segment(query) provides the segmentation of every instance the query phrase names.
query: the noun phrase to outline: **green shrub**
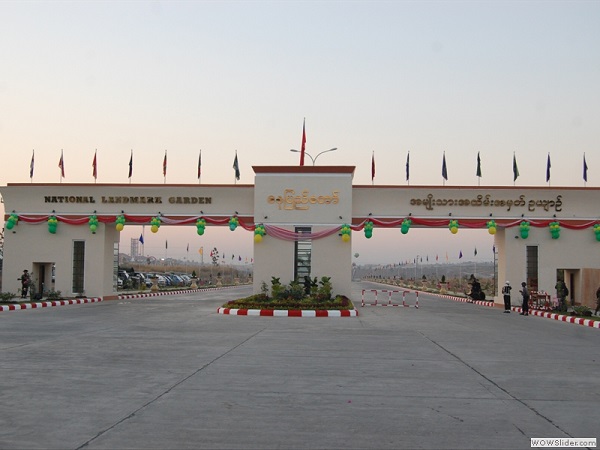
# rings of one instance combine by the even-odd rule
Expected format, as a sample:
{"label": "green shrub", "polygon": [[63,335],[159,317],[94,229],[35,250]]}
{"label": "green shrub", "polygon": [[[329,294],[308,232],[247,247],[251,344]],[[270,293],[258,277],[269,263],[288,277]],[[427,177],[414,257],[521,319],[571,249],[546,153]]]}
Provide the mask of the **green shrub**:
{"label": "green shrub", "polygon": [[17,294],[8,292],[2,293],[0,291],[0,301],[5,302],[9,302],[13,299],[17,297]]}
{"label": "green shrub", "polygon": [[56,291],[52,290],[48,292],[47,299],[52,300],[56,300],[61,298],[61,291]]}

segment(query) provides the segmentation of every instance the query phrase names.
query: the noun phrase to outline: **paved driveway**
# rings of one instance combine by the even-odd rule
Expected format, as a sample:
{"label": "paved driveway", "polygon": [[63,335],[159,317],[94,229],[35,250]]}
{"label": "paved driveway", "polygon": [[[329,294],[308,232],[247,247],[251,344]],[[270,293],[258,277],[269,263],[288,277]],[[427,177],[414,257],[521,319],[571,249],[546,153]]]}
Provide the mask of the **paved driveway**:
{"label": "paved driveway", "polygon": [[463,303],[420,295],[420,308],[360,307],[360,289],[387,289],[374,283],[356,283],[354,299],[360,314],[358,318],[284,318],[217,315],[216,310],[225,300],[249,295],[248,287],[181,296],[109,301],[100,303],[0,313],[0,406],[0,448],[149,448],[292,449],[339,448],[424,448],[521,449],[530,447],[530,437],[600,437],[600,330]]}

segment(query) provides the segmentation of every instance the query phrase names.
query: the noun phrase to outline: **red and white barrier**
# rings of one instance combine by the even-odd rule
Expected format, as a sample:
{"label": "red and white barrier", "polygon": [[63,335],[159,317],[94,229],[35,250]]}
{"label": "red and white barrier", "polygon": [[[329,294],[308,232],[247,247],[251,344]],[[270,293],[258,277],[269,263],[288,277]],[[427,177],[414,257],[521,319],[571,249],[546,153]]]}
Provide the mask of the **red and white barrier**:
{"label": "red and white barrier", "polygon": [[403,291],[403,305],[404,307],[408,307],[412,306],[418,309],[419,307],[419,291],[414,291],[416,295],[416,298],[415,305],[410,305],[406,304],[406,294],[411,292],[413,291]]}
{"label": "red and white barrier", "polygon": [[[386,302],[378,303],[378,290],[375,290],[362,290],[362,297],[361,306],[384,306],[407,307],[412,307],[419,308],[419,291],[381,290],[382,293],[388,293],[388,300],[386,304]],[[413,292],[416,294],[416,301],[414,305],[407,304],[406,299],[406,294]],[[373,292],[375,295],[375,299],[373,303],[365,302],[365,292]],[[400,294],[402,291],[402,303],[394,303],[392,299],[393,294]]]}

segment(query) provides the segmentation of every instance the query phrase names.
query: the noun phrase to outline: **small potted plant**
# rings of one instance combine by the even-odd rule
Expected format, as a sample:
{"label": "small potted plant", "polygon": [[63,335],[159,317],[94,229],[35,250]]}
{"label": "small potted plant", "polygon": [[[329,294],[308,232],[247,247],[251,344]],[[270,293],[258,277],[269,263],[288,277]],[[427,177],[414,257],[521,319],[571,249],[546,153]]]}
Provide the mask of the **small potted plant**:
{"label": "small potted plant", "polygon": [[447,281],[446,283],[446,279],[445,275],[442,275],[440,283],[440,293],[444,294],[447,293],[448,285]]}
{"label": "small potted plant", "polygon": [[191,279],[192,281],[190,287],[192,289],[198,289],[197,281],[198,279],[195,271],[194,269],[191,275]]}

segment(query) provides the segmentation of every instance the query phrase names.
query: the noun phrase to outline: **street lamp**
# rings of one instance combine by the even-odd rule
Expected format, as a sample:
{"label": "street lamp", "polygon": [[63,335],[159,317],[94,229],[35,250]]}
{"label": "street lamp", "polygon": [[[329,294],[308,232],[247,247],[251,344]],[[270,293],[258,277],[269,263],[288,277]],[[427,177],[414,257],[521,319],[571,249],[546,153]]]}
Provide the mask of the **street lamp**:
{"label": "street lamp", "polygon": [[[312,161],[314,167],[317,158],[322,154],[325,153],[335,151],[338,149],[336,148],[331,148],[331,149],[323,151],[319,153],[313,158],[309,153],[305,151],[304,154],[308,156]],[[291,152],[301,153],[301,151],[299,150],[294,149],[290,149]]]}

